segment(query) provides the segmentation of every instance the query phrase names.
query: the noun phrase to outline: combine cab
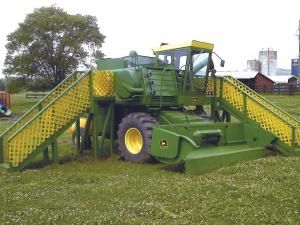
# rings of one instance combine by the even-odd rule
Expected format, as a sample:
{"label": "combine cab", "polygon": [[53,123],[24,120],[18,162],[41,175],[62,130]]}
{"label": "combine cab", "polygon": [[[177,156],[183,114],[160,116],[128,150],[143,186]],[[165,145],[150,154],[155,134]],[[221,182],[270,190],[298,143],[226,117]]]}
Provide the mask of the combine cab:
{"label": "combine cab", "polygon": [[[81,151],[90,143],[96,157],[112,154],[115,139],[123,158],[128,161],[138,163],[146,162],[154,158],[165,164],[184,164],[187,172],[200,173],[242,161],[260,158],[266,154],[267,148],[278,151],[285,155],[299,155],[300,134],[299,129],[300,123],[295,119],[238,81],[230,77],[216,77],[213,59],[213,44],[196,41],[191,41],[180,45],[163,45],[154,49],[154,57],[139,56],[134,50],[129,56],[113,59],[105,59],[98,62],[98,68],[82,76],[71,75],[24,116],[0,137],[0,147],[3,165],[11,169],[21,169],[27,166],[38,153],[43,152],[47,156],[48,146],[52,144],[53,160],[57,161],[57,137],[76,122],[72,130],[77,150]],[[103,142],[107,137],[110,141],[110,149],[103,149]],[[86,121],[80,124],[79,119],[83,114],[87,115]]]}

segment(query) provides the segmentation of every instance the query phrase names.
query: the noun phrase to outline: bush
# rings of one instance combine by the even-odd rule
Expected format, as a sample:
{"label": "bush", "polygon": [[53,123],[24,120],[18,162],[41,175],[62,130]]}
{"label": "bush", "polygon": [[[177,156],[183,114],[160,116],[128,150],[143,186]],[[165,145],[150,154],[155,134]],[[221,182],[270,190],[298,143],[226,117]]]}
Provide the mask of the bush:
{"label": "bush", "polygon": [[31,82],[27,82],[27,86],[26,86],[29,91],[33,91],[37,92],[40,91],[42,92],[47,91],[52,89],[52,85],[51,81],[49,81],[45,79],[36,79],[34,80],[29,81]]}
{"label": "bush", "polygon": [[6,82],[5,86],[5,90],[10,93],[18,93],[25,89],[26,85],[26,83],[24,79],[23,79],[13,78],[15,79],[10,79]]}

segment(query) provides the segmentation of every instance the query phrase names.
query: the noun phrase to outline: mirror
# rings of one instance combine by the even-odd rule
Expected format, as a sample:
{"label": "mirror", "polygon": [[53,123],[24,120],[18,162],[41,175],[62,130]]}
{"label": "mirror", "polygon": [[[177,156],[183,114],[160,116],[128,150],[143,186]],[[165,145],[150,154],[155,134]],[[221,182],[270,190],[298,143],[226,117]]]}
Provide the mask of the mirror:
{"label": "mirror", "polygon": [[225,60],[221,60],[220,65],[220,67],[224,67],[225,65]]}

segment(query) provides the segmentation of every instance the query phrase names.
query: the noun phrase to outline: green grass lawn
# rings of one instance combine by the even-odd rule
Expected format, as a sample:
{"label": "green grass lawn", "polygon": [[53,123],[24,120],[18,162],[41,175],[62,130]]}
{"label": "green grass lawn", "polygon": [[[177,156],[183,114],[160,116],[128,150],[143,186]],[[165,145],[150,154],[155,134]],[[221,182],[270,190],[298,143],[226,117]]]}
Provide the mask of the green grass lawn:
{"label": "green grass lawn", "polygon": [[[190,175],[171,171],[164,164],[135,164],[118,161],[118,154],[108,159],[94,160],[89,154],[79,157],[74,153],[74,149],[70,144],[70,136],[66,134],[59,140],[61,156],[65,159],[58,165],[52,165],[38,169],[28,169],[21,173],[0,173],[0,224],[181,224],[286,224],[300,224],[300,158],[275,156],[238,164],[201,175]],[[280,96],[266,96],[294,116],[300,119],[300,96]],[[27,102],[21,95],[13,96],[13,105],[12,110],[17,113],[23,112],[32,105],[34,101]],[[5,126],[0,120],[2,130],[9,125],[9,121]]]}

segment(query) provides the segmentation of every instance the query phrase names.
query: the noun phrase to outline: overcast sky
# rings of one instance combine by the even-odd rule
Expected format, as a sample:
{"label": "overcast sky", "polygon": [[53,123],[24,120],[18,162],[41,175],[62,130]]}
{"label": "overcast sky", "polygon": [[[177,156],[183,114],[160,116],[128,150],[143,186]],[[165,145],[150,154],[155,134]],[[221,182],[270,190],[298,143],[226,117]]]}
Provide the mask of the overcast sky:
{"label": "overcast sky", "polygon": [[120,1],[114,0],[37,0],[10,0],[2,3],[0,10],[0,22],[1,26],[0,41],[0,68],[2,72],[6,51],[5,47],[7,35],[17,29],[18,23],[22,22],[27,14],[33,12],[34,8],[55,5],[62,8],[72,14],[89,14],[97,17],[100,30],[106,37],[103,51],[107,57],[115,57],[124,56],[134,49],[140,54],[148,55],[152,54],[151,48],[157,46],[162,42],[179,43],[194,39],[215,44],[215,51],[226,60],[226,69],[246,69],[246,60],[258,58],[258,52],[263,48],[271,48],[278,51],[278,67],[285,68],[290,68],[290,62],[292,58],[297,57],[298,45],[296,34],[300,17],[300,0],[294,0],[211,0],[153,0],[149,1],[127,0]]}

